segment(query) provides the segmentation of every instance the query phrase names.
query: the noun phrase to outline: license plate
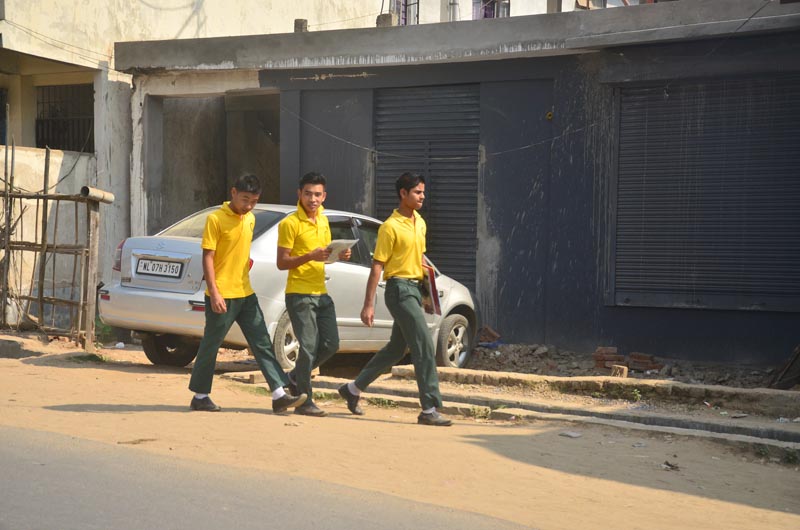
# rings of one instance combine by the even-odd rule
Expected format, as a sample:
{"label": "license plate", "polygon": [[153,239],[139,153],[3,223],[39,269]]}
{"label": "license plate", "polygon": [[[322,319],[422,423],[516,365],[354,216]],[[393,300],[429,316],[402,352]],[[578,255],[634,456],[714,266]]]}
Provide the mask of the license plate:
{"label": "license plate", "polygon": [[137,266],[137,273],[159,276],[172,277],[179,278],[181,271],[181,264],[173,262],[145,259],[139,259]]}

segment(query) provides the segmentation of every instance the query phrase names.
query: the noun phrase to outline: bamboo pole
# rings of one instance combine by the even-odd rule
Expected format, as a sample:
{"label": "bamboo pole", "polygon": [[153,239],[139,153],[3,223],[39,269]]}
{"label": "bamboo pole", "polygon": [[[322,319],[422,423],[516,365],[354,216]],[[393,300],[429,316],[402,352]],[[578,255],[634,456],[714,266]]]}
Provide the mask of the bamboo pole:
{"label": "bamboo pole", "polygon": [[[41,221],[42,231],[41,248],[39,254],[40,263],[39,274],[37,285],[38,291],[39,321],[41,325],[45,322],[44,313],[44,299],[45,277],[47,260],[48,228],[48,199],[44,196],[42,206],[42,214]],[[47,193],[49,186],[50,154],[50,149],[46,146],[45,151],[44,186],[44,193]]]}
{"label": "bamboo pole", "polygon": [[[12,137],[11,146],[11,164],[9,172],[8,159],[8,142],[6,142],[5,155],[5,168],[4,172],[5,188],[5,218],[4,241],[3,280],[2,305],[2,327],[8,327],[8,298],[10,289],[9,280],[11,254],[10,250],[11,228],[11,218],[13,215],[13,204],[10,198],[10,193],[13,188],[14,172],[15,144]],[[8,125],[9,106],[6,104],[6,122]],[[8,134],[6,130],[6,138]]]}
{"label": "bamboo pole", "polygon": [[97,299],[97,288],[99,241],[99,203],[95,201],[91,201],[87,204],[88,220],[88,244],[87,269],[85,289],[86,289],[85,348],[87,352],[92,353],[96,352],[94,343],[95,337],[95,323]]}

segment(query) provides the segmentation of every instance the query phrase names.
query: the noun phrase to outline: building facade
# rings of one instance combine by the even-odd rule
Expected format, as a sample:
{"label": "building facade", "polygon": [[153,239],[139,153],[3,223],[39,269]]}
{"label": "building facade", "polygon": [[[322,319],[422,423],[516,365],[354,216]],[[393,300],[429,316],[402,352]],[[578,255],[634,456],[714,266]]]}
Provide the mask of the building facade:
{"label": "building facade", "polygon": [[[793,206],[800,197],[795,139],[798,132],[800,5],[707,0],[428,26],[249,37],[229,40],[118,45],[117,56],[136,76],[137,86],[214,82],[221,107],[217,124],[225,123],[227,159],[250,165],[265,155],[277,170],[270,193],[281,202],[293,202],[296,178],[308,170],[321,170],[330,177],[330,206],[385,217],[394,205],[391,183],[401,171],[414,170],[427,175],[431,257],[444,272],[475,288],[485,323],[500,331],[505,341],[551,343],[575,349],[591,349],[600,344],[680,358],[778,362],[797,344],[800,313],[800,217]],[[134,181],[140,178],[146,187],[131,192],[135,204],[148,204],[147,183],[163,173],[151,172],[151,150],[166,144],[157,134],[165,129],[164,94],[142,92],[134,106]],[[247,143],[256,132],[271,141],[271,151]],[[138,226],[146,226],[151,213],[143,211]],[[223,71],[229,86],[214,80]]]}

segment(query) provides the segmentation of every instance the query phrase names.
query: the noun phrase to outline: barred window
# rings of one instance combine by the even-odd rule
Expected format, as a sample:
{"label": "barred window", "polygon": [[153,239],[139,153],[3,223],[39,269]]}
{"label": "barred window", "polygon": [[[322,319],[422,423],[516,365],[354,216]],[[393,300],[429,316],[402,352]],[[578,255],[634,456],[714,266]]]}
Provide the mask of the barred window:
{"label": "barred window", "polygon": [[6,115],[7,93],[7,89],[3,88],[0,88],[0,143],[6,143],[6,132],[7,130]]}
{"label": "barred window", "polygon": [[93,112],[94,100],[93,87],[90,83],[79,85],[41,86],[36,88],[37,108],[36,131],[36,146],[40,148],[49,147],[55,149],[67,150],[81,152],[94,152],[93,124]]}
{"label": "barred window", "polygon": [[510,16],[510,0],[473,0],[473,20],[487,19],[492,18],[506,18]]}

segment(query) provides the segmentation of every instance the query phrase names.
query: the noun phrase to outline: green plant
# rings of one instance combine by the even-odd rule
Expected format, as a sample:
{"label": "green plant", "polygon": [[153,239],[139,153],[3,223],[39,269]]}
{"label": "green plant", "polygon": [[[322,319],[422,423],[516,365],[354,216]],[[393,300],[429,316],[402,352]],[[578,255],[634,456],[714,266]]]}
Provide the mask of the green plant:
{"label": "green plant", "polygon": [[98,316],[95,321],[95,342],[102,344],[114,341],[116,338],[114,328],[102,322]]}
{"label": "green plant", "polygon": [[471,407],[468,415],[473,418],[478,419],[489,419],[491,416],[491,409],[487,407]]}
{"label": "green plant", "polygon": [[756,455],[762,458],[764,458],[768,457],[770,453],[769,448],[768,446],[761,444],[755,444],[753,448]]}
{"label": "green plant", "polygon": [[105,356],[97,354],[88,354],[84,355],[71,356],[67,359],[72,362],[83,363],[88,362],[101,363],[105,363],[109,361]]}
{"label": "green plant", "polygon": [[366,398],[366,401],[371,404],[379,407],[390,408],[394,408],[398,407],[398,403],[392,400],[384,398],[375,397]]}

